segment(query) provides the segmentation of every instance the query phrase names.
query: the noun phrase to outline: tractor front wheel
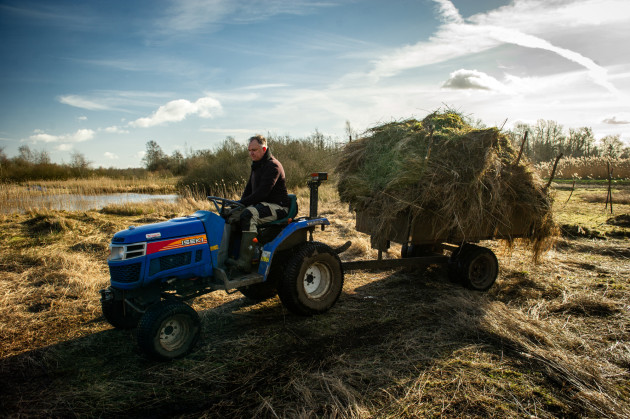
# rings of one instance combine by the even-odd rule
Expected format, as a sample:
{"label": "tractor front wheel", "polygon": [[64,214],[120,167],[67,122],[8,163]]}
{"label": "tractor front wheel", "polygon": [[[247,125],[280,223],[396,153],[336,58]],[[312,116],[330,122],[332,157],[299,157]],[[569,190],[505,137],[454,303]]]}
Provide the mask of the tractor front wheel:
{"label": "tractor front wheel", "polygon": [[200,318],[194,309],[182,302],[164,300],[150,306],[140,319],[136,333],[137,343],[141,351],[152,358],[160,360],[168,360],[181,357],[188,353],[199,338],[200,330]]}
{"label": "tractor front wheel", "polygon": [[272,298],[276,296],[277,294],[276,284],[268,280],[268,281],[251,285],[243,287],[237,289],[247,298],[255,302],[262,302]]}
{"label": "tractor front wheel", "polygon": [[315,242],[308,242],[298,246],[288,261],[278,289],[279,296],[284,306],[294,314],[303,315],[311,315],[323,313],[331,308],[340,296],[343,285],[343,272],[340,259],[333,249],[323,243]]}
{"label": "tractor front wheel", "polygon": [[122,300],[110,300],[106,301],[102,301],[102,311],[105,318],[113,327],[120,329],[133,329],[137,324],[140,317],[140,313],[130,307]]}

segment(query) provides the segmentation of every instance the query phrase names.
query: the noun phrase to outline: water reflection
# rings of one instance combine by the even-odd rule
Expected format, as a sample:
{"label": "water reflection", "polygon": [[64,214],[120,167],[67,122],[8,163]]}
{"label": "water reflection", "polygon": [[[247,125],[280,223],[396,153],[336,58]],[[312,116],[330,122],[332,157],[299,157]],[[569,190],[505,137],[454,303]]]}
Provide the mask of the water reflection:
{"label": "water reflection", "polygon": [[178,195],[174,194],[157,195],[153,194],[129,193],[114,193],[116,194],[93,195],[61,194],[53,195],[31,196],[26,201],[23,197],[18,204],[17,200],[13,205],[10,201],[5,205],[5,213],[22,212],[32,209],[43,208],[57,210],[80,211],[99,209],[109,205],[132,203],[154,202],[158,201],[172,203],[176,202]]}

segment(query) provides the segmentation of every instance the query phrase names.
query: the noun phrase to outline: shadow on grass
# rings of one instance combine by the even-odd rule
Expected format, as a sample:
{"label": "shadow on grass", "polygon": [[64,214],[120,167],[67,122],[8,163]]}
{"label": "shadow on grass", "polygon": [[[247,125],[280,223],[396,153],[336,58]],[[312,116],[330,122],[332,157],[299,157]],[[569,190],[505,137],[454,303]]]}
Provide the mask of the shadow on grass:
{"label": "shadow on grass", "polygon": [[[1,406],[5,415],[46,416],[82,416],[181,417],[270,417],[279,416],[348,417],[397,415],[405,409],[395,405],[405,400],[418,377],[426,377],[428,389],[414,404],[415,414],[478,415],[500,415],[505,407],[482,395],[478,397],[461,391],[456,378],[462,371],[440,372],[440,367],[454,357],[468,375],[477,377],[475,352],[482,348],[490,358],[502,360],[504,351],[512,344],[484,331],[480,323],[491,300],[486,294],[468,291],[447,282],[444,269],[432,267],[425,271],[396,271],[381,273],[347,273],[343,295],[327,314],[311,317],[300,317],[289,314],[276,298],[255,305],[243,297],[209,309],[198,308],[202,319],[203,337],[193,353],[182,359],[164,363],[147,360],[135,348],[132,332],[112,329],[0,360]],[[518,404],[545,403],[549,412],[565,414],[564,407],[552,397],[523,390]],[[512,352],[528,372],[538,367],[515,348]],[[473,382],[468,386],[485,388],[489,383]]]}

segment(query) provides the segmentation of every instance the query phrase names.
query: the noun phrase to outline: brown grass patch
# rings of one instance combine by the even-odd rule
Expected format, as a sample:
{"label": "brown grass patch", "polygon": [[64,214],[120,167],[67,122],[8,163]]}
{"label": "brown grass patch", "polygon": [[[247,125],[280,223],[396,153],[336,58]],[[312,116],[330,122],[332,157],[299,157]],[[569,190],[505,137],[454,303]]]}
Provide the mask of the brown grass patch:
{"label": "brown grass patch", "polygon": [[[473,292],[448,283],[445,267],[433,266],[423,270],[347,271],[342,296],[331,312],[310,318],[296,317],[285,311],[277,298],[256,305],[239,294],[216,292],[197,298],[193,305],[202,318],[203,338],[192,354],[170,363],[154,363],[141,356],[134,346],[131,332],[112,329],[102,318],[97,290],[109,283],[104,251],[114,231],[125,228],[141,219],[186,215],[208,203],[190,201],[179,206],[160,206],[150,215],[116,215],[93,211],[0,215],[0,404],[3,415],[15,417],[119,416],[220,417],[335,417],[339,418],[424,417],[627,417],[630,413],[630,339],[630,269],[627,239],[564,238],[535,265],[517,242],[510,252],[495,242],[480,243],[495,250],[502,268],[496,284],[486,293]],[[320,212],[330,218],[331,226],[315,233],[316,239],[336,246],[352,239],[353,247],[342,258],[375,258],[367,236],[354,230],[354,216],[335,194],[334,185],[323,186]],[[565,191],[559,191],[554,210],[560,218],[591,228],[629,229],[604,223],[609,217],[595,204],[567,201]],[[308,212],[307,192],[298,191],[302,216]],[[400,250],[397,246],[385,257],[397,257]],[[67,226],[48,234],[49,225]],[[28,232],[32,225],[40,226],[37,236]]]}

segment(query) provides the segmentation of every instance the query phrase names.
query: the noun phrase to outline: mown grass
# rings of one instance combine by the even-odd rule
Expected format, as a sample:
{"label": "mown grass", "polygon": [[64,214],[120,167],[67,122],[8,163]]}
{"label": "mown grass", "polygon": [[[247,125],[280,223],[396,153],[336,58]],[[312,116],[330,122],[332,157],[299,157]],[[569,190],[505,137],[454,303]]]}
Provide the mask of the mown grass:
{"label": "mown grass", "polygon": [[[559,222],[598,234],[565,234],[539,264],[532,264],[530,255],[518,246],[508,250],[499,243],[482,243],[497,252],[501,267],[499,279],[488,293],[471,292],[447,281],[444,267],[435,266],[425,270],[346,271],[344,291],[335,308],[323,315],[304,319],[287,313],[277,298],[255,305],[239,294],[213,293],[194,300],[194,306],[202,316],[203,338],[192,355],[166,364],[149,361],[137,352],[131,332],[112,329],[101,316],[97,290],[109,283],[106,262],[107,244],[113,233],[130,225],[164,220],[210,206],[205,201],[191,199],[175,204],[149,205],[138,209],[76,212],[44,211],[0,216],[0,413],[7,416],[251,417],[339,417],[343,418],[454,417],[628,417],[630,413],[630,310],[629,226],[610,224],[606,220],[630,213],[629,204],[616,205],[612,217],[599,202],[583,199],[591,194],[607,194],[605,188],[574,191],[567,203],[570,190],[556,190],[556,215]],[[353,246],[341,256],[344,260],[375,257],[368,238],[353,229],[353,217],[339,201],[332,184],[320,190],[320,213],[330,218],[331,226],[314,237],[335,246],[352,239]],[[308,191],[299,189],[300,216],[308,213]],[[395,245],[386,257],[396,257],[399,247]]]}

